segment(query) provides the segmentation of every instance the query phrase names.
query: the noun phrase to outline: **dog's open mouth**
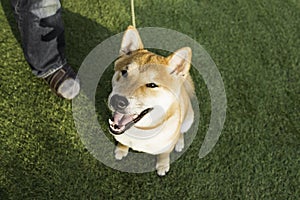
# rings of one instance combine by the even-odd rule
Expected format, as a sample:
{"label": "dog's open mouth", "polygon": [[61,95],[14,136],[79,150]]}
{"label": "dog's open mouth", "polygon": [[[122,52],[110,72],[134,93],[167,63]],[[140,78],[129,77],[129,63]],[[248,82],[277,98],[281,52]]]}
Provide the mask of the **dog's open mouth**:
{"label": "dog's open mouth", "polygon": [[154,109],[152,108],[148,108],[144,110],[138,115],[139,114],[123,114],[116,111],[111,119],[109,119],[109,128],[112,133],[116,135],[119,135],[123,133],[130,128],[136,123],[139,121],[147,114]]}

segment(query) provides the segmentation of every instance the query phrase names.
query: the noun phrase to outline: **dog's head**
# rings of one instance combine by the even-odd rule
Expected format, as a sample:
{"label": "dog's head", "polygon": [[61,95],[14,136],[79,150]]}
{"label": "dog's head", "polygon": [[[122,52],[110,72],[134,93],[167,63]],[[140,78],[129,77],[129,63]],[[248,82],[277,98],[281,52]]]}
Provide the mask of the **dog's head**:
{"label": "dog's head", "polygon": [[129,26],[123,37],[120,52],[120,57],[115,63],[115,72],[112,81],[112,86],[113,90],[109,96],[108,102],[109,106],[113,113],[113,117],[109,120],[110,130],[113,134],[121,134],[133,126],[143,129],[154,127],[168,118],[172,113],[168,112],[178,100],[183,83],[189,76],[190,63],[191,59],[191,49],[187,47],[178,50],[167,57],[162,57],[144,49],[143,45],[138,32],[134,27]]}

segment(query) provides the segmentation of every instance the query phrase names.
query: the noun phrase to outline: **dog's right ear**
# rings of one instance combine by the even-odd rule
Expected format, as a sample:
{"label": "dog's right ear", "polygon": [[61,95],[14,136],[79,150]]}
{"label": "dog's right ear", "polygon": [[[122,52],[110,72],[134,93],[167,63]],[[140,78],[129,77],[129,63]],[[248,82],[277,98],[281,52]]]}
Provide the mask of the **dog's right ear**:
{"label": "dog's right ear", "polygon": [[129,26],[125,32],[123,37],[121,45],[120,54],[121,55],[127,54],[131,52],[139,49],[143,49],[144,47],[138,32],[133,26]]}

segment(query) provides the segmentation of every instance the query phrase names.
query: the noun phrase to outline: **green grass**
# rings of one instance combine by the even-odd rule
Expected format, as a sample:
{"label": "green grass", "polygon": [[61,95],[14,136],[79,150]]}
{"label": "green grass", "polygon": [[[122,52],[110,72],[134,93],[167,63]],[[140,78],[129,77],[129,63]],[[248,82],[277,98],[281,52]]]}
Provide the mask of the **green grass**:
{"label": "green grass", "polygon": [[[181,158],[172,164],[169,174],[161,179],[155,172],[140,174],[123,173],[109,168],[97,160],[86,150],[77,133],[73,122],[71,102],[57,98],[43,81],[33,76],[23,56],[15,23],[8,2],[3,0],[0,5],[0,154],[0,199],[164,199],[300,199],[300,128],[299,124],[300,116],[300,55],[300,0],[262,0],[186,1],[182,0],[146,1],[136,0],[137,27],[165,27],[184,33],[199,42],[209,53],[217,65],[224,81],[228,103],[226,123],[219,141],[211,153],[203,159],[198,159],[198,153],[207,129],[210,115],[210,100],[207,89],[201,77],[195,77],[199,96],[201,116],[199,131],[191,146]],[[74,1],[63,1],[63,16],[66,27],[67,53],[69,61],[77,70],[87,54],[98,44],[110,36],[125,30],[130,23],[130,8],[129,1],[114,0],[110,1]],[[109,86],[97,90],[98,113],[104,108],[105,94],[109,92]]]}

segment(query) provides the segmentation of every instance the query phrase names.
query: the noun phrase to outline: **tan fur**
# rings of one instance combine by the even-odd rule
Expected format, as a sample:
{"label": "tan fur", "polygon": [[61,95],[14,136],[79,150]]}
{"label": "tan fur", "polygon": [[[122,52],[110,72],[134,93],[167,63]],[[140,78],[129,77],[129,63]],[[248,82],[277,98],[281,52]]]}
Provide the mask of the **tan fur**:
{"label": "tan fur", "polygon": [[[158,64],[163,66],[167,66],[168,62],[168,58],[162,57],[164,56],[157,55],[144,49],[140,49],[142,50],[137,50],[133,52],[129,55],[124,55],[119,58],[115,63],[114,71],[118,71],[125,70],[128,65],[134,62],[137,63],[141,72],[150,65],[153,64]],[[191,98],[194,94],[195,92],[194,84],[190,75],[189,73],[185,82],[184,83],[184,87]]]}
{"label": "tan fur", "polygon": [[[153,111],[145,116],[131,128],[121,135],[113,135],[119,143],[115,151],[116,159],[121,159],[127,155],[129,148],[151,154],[158,155],[156,168],[159,175],[163,176],[169,171],[169,155],[176,145],[175,151],[182,151],[184,143],[182,134],[188,130],[193,122],[194,116],[191,104],[190,99],[194,94],[194,85],[189,72],[191,56],[191,51],[188,47],[179,50],[167,57],[157,55],[144,49],[137,31],[133,27],[129,27],[123,38],[119,58],[115,63],[115,73],[112,82],[113,90],[109,98],[116,94],[126,97],[130,101],[129,105],[126,109],[126,113],[139,113],[146,108],[150,107],[154,107]],[[146,140],[133,137],[135,135],[156,133],[158,130],[158,134]],[[152,82],[160,86],[156,88],[149,88],[145,85]],[[128,71],[128,77],[122,77],[122,70]],[[157,105],[166,111],[160,112],[155,106]],[[156,112],[156,116],[149,118],[150,114]],[[186,58],[182,60],[181,56]]]}

